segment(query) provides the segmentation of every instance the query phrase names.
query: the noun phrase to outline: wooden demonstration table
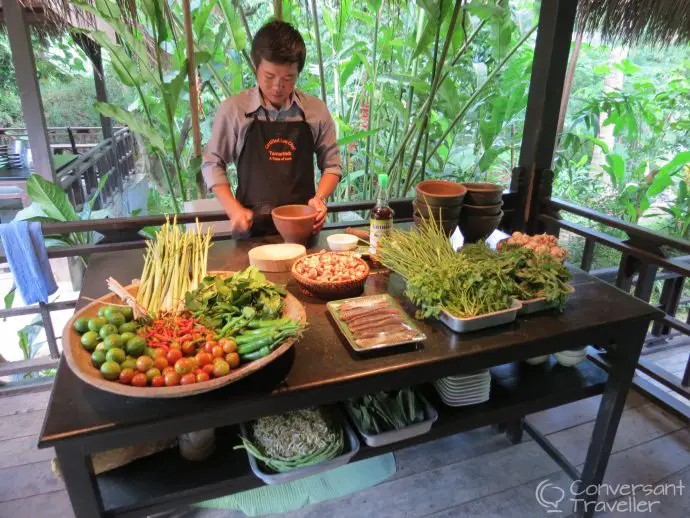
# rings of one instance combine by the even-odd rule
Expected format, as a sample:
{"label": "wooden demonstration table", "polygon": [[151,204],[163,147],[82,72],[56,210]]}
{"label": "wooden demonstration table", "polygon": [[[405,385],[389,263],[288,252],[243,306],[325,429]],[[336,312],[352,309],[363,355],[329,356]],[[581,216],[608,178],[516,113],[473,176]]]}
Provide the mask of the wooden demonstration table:
{"label": "wooden demonstration table", "polygon": [[[61,359],[39,441],[39,447],[55,447],[76,517],[143,516],[258,486],[263,483],[251,473],[245,451],[231,449],[238,441],[237,423],[294,409],[339,402],[353,396],[428,382],[441,377],[492,367],[491,399],[487,403],[461,408],[445,407],[431,389],[428,394],[440,417],[428,434],[380,448],[372,448],[363,443],[355,461],[489,424],[508,424],[508,436],[519,442],[525,415],[603,393],[584,467],[581,474],[537,431],[525,424],[525,428],[571,477],[582,480],[583,488],[602,481],[624,405],[647,329],[656,312],[651,306],[578,270],[574,272],[575,291],[562,315],[550,312],[521,317],[513,324],[467,334],[456,334],[437,321],[417,322],[429,339],[414,348],[377,356],[358,356],[344,341],[330,319],[324,302],[303,296],[289,274],[268,274],[269,279],[282,284],[305,304],[309,325],[301,342],[264,369],[239,382],[205,394],[172,400],[127,398],[97,390],[79,380]],[[217,451],[207,460],[196,462],[184,460],[177,449],[167,450],[95,477],[89,453],[143,443],[208,428],[217,428]],[[79,305],[85,304],[83,297],[99,297],[106,293],[105,280],[109,275],[126,284],[141,274],[142,250],[94,255],[85,276]],[[593,344],[607,348],[610,365],[608,373],[587,359],[571,369],[558,366],[554,362],[532,367],[518,360]],[[257,245],[282,241],[277,236],[263,239],[215,242],[209,253],[209,270],[239,270],[248,266],[247,251]],[[364,294],[387,292],[396,297],[410,314],[415,308],[403,297],[404,283],[398,275],[371,274]],[[315,250],[326,248],[326,232],[321,233]],[[590,516],[594,510],[594,502],[583,513]]]}

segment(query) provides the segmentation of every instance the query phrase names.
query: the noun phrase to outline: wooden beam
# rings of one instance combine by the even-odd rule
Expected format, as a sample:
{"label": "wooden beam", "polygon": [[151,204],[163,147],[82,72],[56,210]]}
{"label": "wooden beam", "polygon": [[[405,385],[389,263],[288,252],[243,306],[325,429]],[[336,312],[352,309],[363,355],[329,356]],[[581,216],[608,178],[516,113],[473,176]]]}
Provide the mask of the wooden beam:
{"label": "wooden beam", "polygon": [[25,19],[24,10],[17,0],[3,0],[3,7],[18,87],[31,150],[34,170],[40,175],[51,182],[55,182],[55,173],[45,117],[37,76],[29,29]]}
{"label": "wooden beam", "polygon": [[[575,20],[577,0],[550,0],[541,3],[540,14],[528,97],[519,164],[526,171],[527,181],[520,185],[519,205],[514,226],[525,228],[536,225],[535,210],[538,214],[539,198],[539,191],[542,187],[540,176],[542,172],[551,168],[555,144],[559,112]],[[518,178],[513,178],[511,190],[518,191]]]}
{"label": "wooden beam", "polygon": [[[108,102],[102,59],[102,50],[100,46],[88,36],[82,33],[72,30],[71,35],[73,40],[85,53],[91,62],[94,76],[95,89],[97,102]],[[112,137],[113,131],[112,119],[101,114],[100,117],[102,133],[104,139]]]}

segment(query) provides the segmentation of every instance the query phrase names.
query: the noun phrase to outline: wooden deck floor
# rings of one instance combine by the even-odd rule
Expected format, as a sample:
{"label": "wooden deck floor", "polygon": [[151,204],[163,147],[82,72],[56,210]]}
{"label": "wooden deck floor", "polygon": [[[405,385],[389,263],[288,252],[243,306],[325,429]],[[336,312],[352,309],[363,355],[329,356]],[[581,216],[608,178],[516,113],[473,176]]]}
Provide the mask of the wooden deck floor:
{"label": "wooden deck floor", "polygon": [[[281,516],[286,518],[357,517],[425,517],[446,518],[464,516],[497,517],[527,517],[548,516],[535,500],[535,487],[545,478],[567,490],[570,482],[554,462],[526,435],[522,444],[514,445],[488,427],[476,430],[400,451],[396,455],[398,470],[392,478],[379,485],[343,498],[310,506]],[[636,393],[630,393],[605,479],[608,484],[685,484],[681,494],[649,497],[660,502],[654,506],[654,517],[685,517],[690,506],[690,429],[687,424],[666,412]],[[73,515],[63,484],[53,477],[50,467],[51,450],[38,450],[35,446],[49,396],[47,392],[0,398],[0,518],[69,518]],[[563,451],[571,462],[582,467],[599,399],[595,397],[530,416],[529,420]],[[181,510],[174,515],[178,518],[237,518],[244,515],[232,510]],[[624,516],[617,512],[601,512],[597,516]],[[561,503],[562,516],[568,516],[568,507]],[[613,503],[617,498],[611,494],[604,498]]]}

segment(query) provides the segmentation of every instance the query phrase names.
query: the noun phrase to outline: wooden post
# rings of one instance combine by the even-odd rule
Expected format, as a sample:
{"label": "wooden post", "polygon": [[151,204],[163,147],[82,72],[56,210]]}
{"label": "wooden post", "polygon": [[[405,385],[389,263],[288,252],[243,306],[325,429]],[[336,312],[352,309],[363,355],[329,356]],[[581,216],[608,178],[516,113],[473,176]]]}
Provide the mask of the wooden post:
{"label": "wooden post", "polygon": [[[198,157],[202,155],[201,146],[201,139],[199,119],[199,100],[197,78],[194,51],[194,41],[192,27],[192,22],[190,0],[183,0],[184,27],[186,42],[187,71],[189,84],[191,123],[193,136],[194,156]],[[205,185],[200,170],[195,173],[196,183],[200,198],[205,198],[206,192]]]}
{"label": "wooden post", "polygon": [[37,76],[29,29],[25,19],[24,8],[15,0],[3,0],[3,10],[15,69],[16,79],[21,101],[24,119],[28,135],[34,169],[39,175],[52,182],[56,180],[47,128]]}
{"label": "wooden post", "polygon": [[541,7],[530,83],[519,163],[527,175],[527,181],[520,185],[519,179],[513,176],[511,190],[518,191],[518,204],[513,225],[516,228],[534,231],[540,202],[538,182],[543,171],[551,168],[556,138],[558,119],[575,19],[577,0],[553,0],[541,2]]}
{"label": "wooden post", "polygon": [[[96,96],[97,101],[107,103],[108,101],[102,61],[102,49],[96,42],[86,35],[75,31],[71,34],[73,39],[82,49],[87,55],[92,65],[94,77]],[[106,139],[112,137],[112,119],[101,114],[100,116],[103,138]]]}

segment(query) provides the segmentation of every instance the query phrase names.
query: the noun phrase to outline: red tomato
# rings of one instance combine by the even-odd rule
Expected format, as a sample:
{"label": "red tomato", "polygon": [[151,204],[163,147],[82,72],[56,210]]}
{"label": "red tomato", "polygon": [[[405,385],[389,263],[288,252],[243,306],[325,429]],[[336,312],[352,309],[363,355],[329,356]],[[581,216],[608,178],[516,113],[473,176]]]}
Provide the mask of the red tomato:
{"label": "red tomato", "polygon": [[165,375],[171,372],[175,372],[175,370],[174,366],[169,365],[162,370],[162,373],[165,377]]}
{"label": "red tomato", "polygon": [[201,383],[199,382],[209,381],[210,379],[210,377],[208,373],[202,371],[201,373],[196,374],[196,382]]}
{"label": "red tomato", "polygon": [[198,365],[202,367],[205,365],[212,363],[213,358],[211,354],[204,352],[200,352],[196,354],[196,358]]}
{"label": "red tomato", "polygon": [[231,369],[234,369],[238,367],[240,363],[240,358],[238,353],[234,352],[229,353],[225,355],[225,360],[229,365]]}
{"label": "red tomato", "polygon": [[141,372],[137,372],[133,377],[131,381],[131,382],[133,386],[142,387],[146,387],[147,385],[147,379],[145,374]]}
{"label": "red tomato", "polygon": [[167,360],[164,356],[159,356],[154,359],[154,366],[160,370],[162,371],[163,370],[169,366],[169,362]]}
{"label": "red tomato", "polygon": [[202,367],[202,370],[211,376],[213,374],[214,368],[213,364],[207,364]]}
{"label": "red tomato", "polygon": [[157,376],[161,376],[161,374],[160,370],[154,367],[145,372],[148,381],[151,382],[153,378]]}
{"label": "red tomato", "polygon": [[120,383],[125,384],[130,384],[135,374],[135,371],[131,368],[125,368],[120,372],[119,379]]}
{"label": "red tomato", "polygon": [[181,377],[180,382],[181,385],[184,385],[196,383],[196,376],[192,373],[187,373]]}
{"label": "red tomato", "polygon": [[154,351],[153,356],[154,360],[157,358],[161,357],[165,357],[166,353],[165,349],[161,348],[155,348]]}
{"label": "red tomato", "polygon": [[182,345],[182,351],[186,356],[190,356],[196,353],[196,345],[192,342],[186,342],[186,343]]}
{"label": "red tomato", "polygon": [[177,362],[176,361],[180,359],[183,355],[180,349],[174,349],[170,348],[172,349],[167,353],[166,358],[168,362],[168,364],[173,365]]}
{"label": "red tomato", "polygon": [[213,341],[215,337],[216,336],[212,333],[208,333],[205,338],[206,338],[207,341]]}
{"label": "red tomato", "polygon": [[154,360],[148,356],[143,355],[139,357],[136,361],[137,370],[142,373],[143,373],[154,367]]}
{"label": "red tomato", "polygon": [[185,375],[191,373],[195,366],[189,361],[189,358],[180,358],[175,364],[175,371],[181,375]]}
{"label": "red tomato", "polygon": [[212,356],[215,358],[221,358],[224,356],[224,352],[222,347],[217,345],[213,347],[212,352]]}
{"label": "red tomato", "polygon": [[169,372],[164,375],[164,381],[166,386],[173,386],[178,385],[180,384],[180,380],[181,378],[179,374],[173,370],[172,372]]}
{"label": "red tomato", "polygon": [[222,347],[225,354],[236,352],[237,348],[236,342],[232,339],[228,338],[224,338],[220,340],[219,340],[218,344]]}
{"label": "red tomato", "polygon": [[174,341],[172,343],[171,341],[170,348],[172,350],[180,350],[181,348],[180,342]]}
{"label": "red tomato", "polygon": [[165,378],[162,374],[157,376],[153,377],[151,381],[151,385],[154,387],[163,387],[165,384]]}
{"label": "red tomato", "polygon": [[205,352],[209,354],[213,354],[212,353],[213,348],[216,344],[212,342],[206,342],[203,346],[204,353]]}
{"label": "red tomato", "polygon": [[228,363],[224,360],[219,358],[214,361],[213,365],[214,369],[213,368],[213,373],[215,377],[221,377],[228,374],[230,371],[230,367]]}

